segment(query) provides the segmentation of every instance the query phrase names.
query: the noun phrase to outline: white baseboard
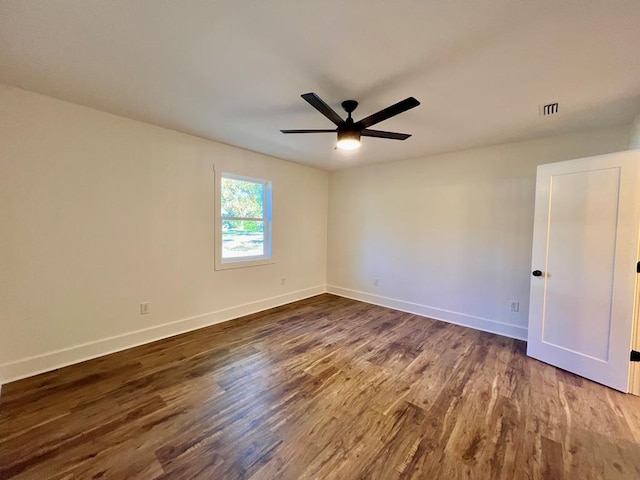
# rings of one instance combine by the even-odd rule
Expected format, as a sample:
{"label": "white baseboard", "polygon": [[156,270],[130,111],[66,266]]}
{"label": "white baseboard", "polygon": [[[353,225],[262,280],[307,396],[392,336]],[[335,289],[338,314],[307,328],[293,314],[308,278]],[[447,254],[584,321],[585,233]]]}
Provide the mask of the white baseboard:
{"label": "white baseboard", "polygon": [[505,336],[508,337],[526,341],[527,337],[527,328],[501,322],[494,320],[446,310],[415,303],[382,296],[336,286],[328,285],[326,291],[329,293],[348,298],[397,310],[415,314],[426,317]]}
{"label": "white baseboard", "polygon": [[488,319],[391,298],[331,285],[322,285],[196,316],[145,329],[31,357],[0,365],[0,389],[3,384],[123,350],[216,324],[321,294],[326,292],[352,299],[480,330],[526,341],[527,335],[527,328]]}
{"label": "white baseboard", "polygon": [[305,289],[197,316],[179,320],[165,324],[96,341],[23,359],[13,362],[0,365],[0,385],[55,369],[137,346],[216,324],[314,296],[326,292],[325,284]]}

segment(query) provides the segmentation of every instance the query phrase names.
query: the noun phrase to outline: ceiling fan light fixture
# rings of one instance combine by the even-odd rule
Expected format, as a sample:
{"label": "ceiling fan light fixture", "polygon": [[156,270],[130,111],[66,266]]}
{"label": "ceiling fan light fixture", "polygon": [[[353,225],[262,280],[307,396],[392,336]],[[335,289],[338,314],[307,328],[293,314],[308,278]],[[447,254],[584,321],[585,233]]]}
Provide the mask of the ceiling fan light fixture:
{"label": "ceiling fan light fixture", "polygon": [[338,139],[336,147],[343,150],[354,150],[360,147],[360,131],[345,130],[341,131],[339,129],[338,134]]}

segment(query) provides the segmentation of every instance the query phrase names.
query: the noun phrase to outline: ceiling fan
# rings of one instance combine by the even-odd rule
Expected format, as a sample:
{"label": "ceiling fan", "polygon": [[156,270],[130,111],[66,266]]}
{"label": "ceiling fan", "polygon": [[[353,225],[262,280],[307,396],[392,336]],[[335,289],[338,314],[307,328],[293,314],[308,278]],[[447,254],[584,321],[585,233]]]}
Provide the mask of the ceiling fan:
{"label": "ceiling fan", "polygon": [[369,127],[418,106],[420,102],[413,97],[409,97],[395,104],[377,112],[357,122],[353,120],[351,114],[358,107],[358,102],[354,100],[347,100],[342,102],[342,106],[349,116],[344,120],[315,93],[307,93],[300,96],[336,125],[335,129],[280,130],[285,134],[314,133],[322,133],[337,132],[338,140],[336,146],[341,149],[352,150],[360,147],[360,137],[364,136],[400,140],[406,140],[411,134],[391,132],[369,129]]}

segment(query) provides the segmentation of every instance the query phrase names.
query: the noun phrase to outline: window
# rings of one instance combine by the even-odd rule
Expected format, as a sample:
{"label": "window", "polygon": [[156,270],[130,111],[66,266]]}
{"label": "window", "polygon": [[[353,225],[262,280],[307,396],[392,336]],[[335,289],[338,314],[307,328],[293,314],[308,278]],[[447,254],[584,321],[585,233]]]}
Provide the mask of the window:
{"label": "window", "polygon": [[271,263],[271,181],[226,173],[221,173],[218,192],[219,206],[216,218],[216,269],[231,268]]}

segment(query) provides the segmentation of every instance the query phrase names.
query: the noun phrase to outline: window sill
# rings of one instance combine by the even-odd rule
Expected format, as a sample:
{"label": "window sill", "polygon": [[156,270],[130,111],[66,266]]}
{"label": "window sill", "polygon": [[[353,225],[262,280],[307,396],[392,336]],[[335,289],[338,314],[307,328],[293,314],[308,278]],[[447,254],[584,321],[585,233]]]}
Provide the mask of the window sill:
{"label": "window sill", "polygon": [[273,258],[266,258],[268,259],[246,260],[241,260],[231,261],[227,260],[225,261],[219,260],[215,262],[215,271],[241,268],[257,266],[273,264],[276,262]]}

